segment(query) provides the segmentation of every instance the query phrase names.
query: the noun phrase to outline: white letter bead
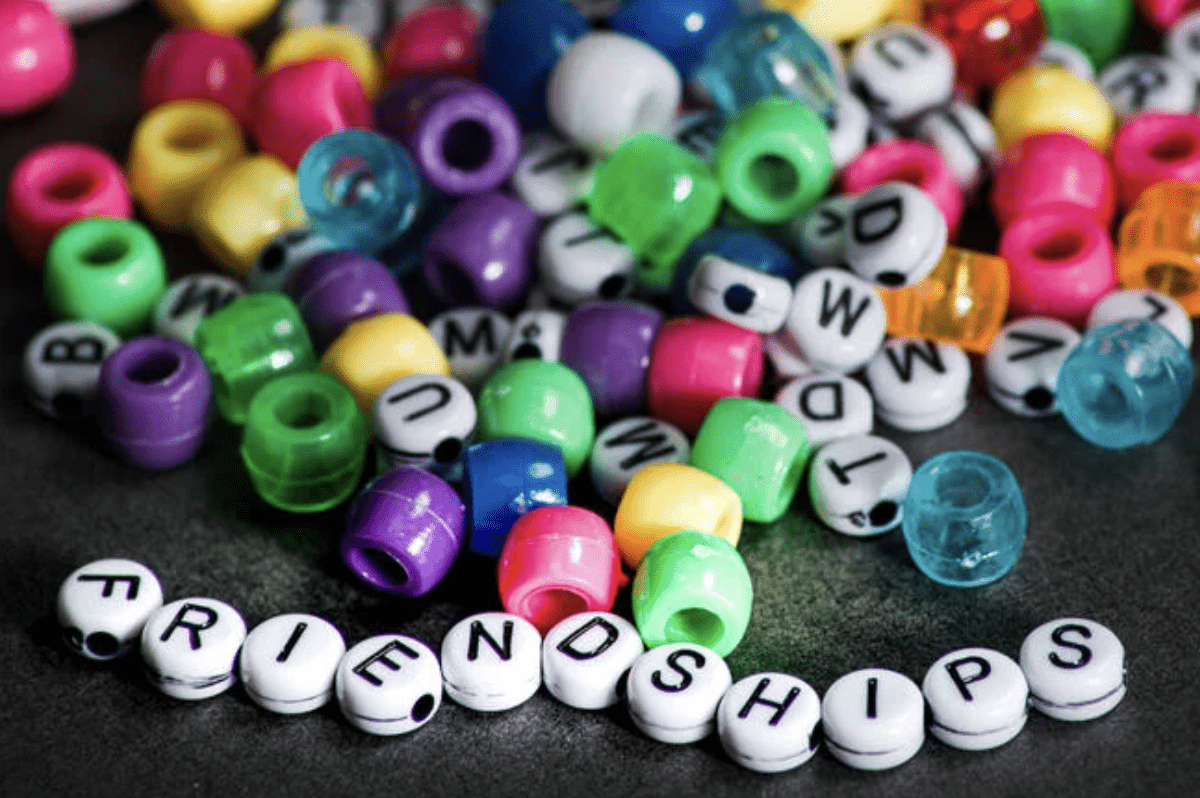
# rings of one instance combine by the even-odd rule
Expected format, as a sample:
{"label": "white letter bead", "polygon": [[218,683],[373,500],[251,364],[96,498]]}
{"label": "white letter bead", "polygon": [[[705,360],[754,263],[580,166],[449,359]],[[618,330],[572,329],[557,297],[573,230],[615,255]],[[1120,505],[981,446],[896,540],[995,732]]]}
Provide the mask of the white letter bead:
{"label": "white letter bead", "polygon": [[539,359],[558,363],[567,316],[563,313],[552,309],[524,310],[514,320],[505,349],[505,362],[520,359]]}
{"label": "white letter bead", "polygon": [[573,615],[559,622],[547,634],[542,646],[542,664],[543,678],[548,691],[561,702],[573,708],[588,710],[602,709],[615,705],[621,700],[622,680],[645,649],[635,627],[628,621],[612,613],[591,611]]}
{"label": "white letter bead", "polygon": [[949,100],[955,84],[955,64],[953,55],[941,39],[920,27],[906,23],[889,23],[876,28],[858,41],[851,54],[851,77],[866,96],[869,105],[888,120],[906,120],[930,108],[943,104]]}
{"label": "white letter bead", "polygon": [[952,651],[935,662],[923,680],[922,691],[932,713],[930,732],[942,743],[961,750],[977,751],[997,748],[1015,737],[1023,728],[1027,715],[1028,686],[1020,667],[1012,659],[997,651],[977,647]]}
{"label": "white letter bead", "polygon": [[498,612],[488,612],[471,616],[455,624],[443,640],[441,648],[441,666],[445,692],[455,702],[472,710],[490,712],[509,710],[525,702],[534,695],[541,684],[541,636],[533,625],[519,616]]}
{"label": "white letter bead", "polygon": [[663,645],[648,651],[634,662],[628,678],[627,697],[631,719],[644,734],[663,743],[684,744],[698,741],[714,732],[716,711],[722,697],[732,684],[731,672],[723,659],[710,649],[696,644],[677,643]]}
{"label": "white letter bead", "polygon": [[497,310],[481,307],[459,307],[439,313],[428,323],[428,330],[447,357],[452,375],[473,391],[478,390],[492,373],[503,361],[504,347],[510,335],[512,323],[506,316]]}
{"label": "white letter bead", "polygon": [[818,369],[846,373],[855,371],[870,361],[880,349],[886,330],[887,315],[882,301],[874,285],[849,272],[839,269],[826,268],[811,272],[797,283],[785,328],[801,357]]}
{"label": "white letter bead", "polygon": [[418,374],[403,378],[393,383],[381,393],[374,406],[373,419],[375,438],[383,457],[390,466],[410,465],[434,469],[445,469],[457,463],[475,428],[477,419],[476,404],[470,392],[457,380],[442,375]]}
{"label": "white letter bead", "polygon": [[1083,51],[1073,44],[1065,41],[1050,39],[1046,39],[1041,48],[1031,61],[1029,66],[1046,65],[1053,65],[1062,66],[1085,80],[1091,82],[1095,81],[1095,71],[1090,59]]}
{"label": "white letter bead", "polygon": [[1179,17],[1165,36],[1164,43],[1166,53],[1173,60],[1183,65],[1192,75],[1200,77],[1200,9]]}
{"label": "white letter bead", "polygon": [[851,536],[868,536],[882,533],[897,526],[902,520],[903,503],[912,477],[913,469],[908,457],[897,445],[886,439],[871,434],[834,441],[822,447],[812,461],[809,474],[809,492],[814,510],[822,522],[837,531]]}
{"label": "white letter bead", "polygon": [[1147,289],[1118,289],[1102,297],[1093,308],[1088,317],[1086,327],[1089,331],[1097,327],[1132,319],[1144,318],[1158,323],[1174,335],[1189,350],[1193,341],[1192,319],[1177,300],[1163,293]]}
{"label": "white letter bead", "polygon": [[57,615],[66,643],[75,652],[92,660],[110,660],[127,653],[136,643],[147,620],[163,603],[163,594],[159,579],[146,566],[131,560],[114,558],[91,562],[73,571],[61,585],[57,599]]}
{"label": "white letter bead", "polygon": [[847,222],[857,200],[857,196],[841,194],[827,197],[810,212],[792,224],[791,231],[795,246],[806,259],[819,268],[826,267],[840,267],[844,265]]}
{"label": "white letter bead", "polygon": [[701,258],[688,282],[688,296],[693,305],[702,312],[744,328],[767,334],[775,332],[782,327],[790,307],[792,288],[787,280],[710,253]]}
{"label": "white letter bead", "polygon": [[720,112],[713,110],[699,110],[686,113],[676,118],[672,126],[671,137],[679,144],[704,161],[711,162],[718,141],[725,126],[725,119]]}
{"label": "white letter bead", "polygon": [[948,165],[961,189],[969,195],[978,188],[999,158],[1000,153],[994,130],[987,116],[972,105],[957,100],[944,107],[927,112],[918,119],[914,130],[916,138],[935,147]]}
{"label": "white letter bead", "polygon": [[226,603],[210,598],[195,597],[177,600],[158,609],[146,622],[141,635],[141,653],[148,678],[158,689],[169,696],[184,700],[200,700],[218,695],[231,687],[235,680],[234,668],[238,652],[246,636],[246,626],[238,611]]}
{"label": "white letter bead", "polygon": [[849,90],[841,89],[837,92],[837,97],[832,116],[828,123],[830,149],[835,167],[839,170],[843,168],[866,148],[868,134],[870,127],[870,114],[864,103]]}
{"label": "white letter bead", "polygon": [[90,320],[74,320],[54,323],[40,331],[26,346],[23,359],[23,379],[27,396],[34,407],[51,418],[71,418],[83,416],[93,412],[101,364],[123,343],[116,333]]}
{"label": "white letter bead", "polygon": [[912,338],[896,338],[888,340],[867,366],[864,374],[873,394],[878,418],[894,428],[907,431],[927,431],[949,425],[965,411],[970,380],[970,360],[961,349],[951,344]]}
{"label": "white letter bead", "polygon": [[239,672],[246,694],[260,707],[279,714],[298,714],[313,711],[326,704],[332,697],[335,674],[346,649],[342,635],[331,623],[317,616],[294,613],[276,616],[259,624],[246,636],[239,659]]}
{"label": "white letter bead", "polygon": [[1110,104],[1119,121],[1123,121],[1143,111],[1187,112],[1194,110],[1196,103],[1196,79],[1183,64],[1163,56],[1145,55],[1131,55],[1116,60],[1103,69],[1097,80],[1098,85]]}
{"label": "white letter bead", "polygon": [[597,161],[589,152],[574,144],[568,143],[550,133],[536,132],[523,139],[522,152],[511,180],[514,192],[539,216],[555,216],[577,205],[591,191]]}
{"label": "white letter bead", "polygon": [[834,440],[870,433],[873,427],[874,403],[869,391],[857,380],[832,372],[819,372],[808,374],[791,380],[782,387],[773,400],[804,423],[810,445],[816,447]]}
{"label": "white letter bead", "polygon": [[717,710],[717,729],[722,746],[733,761],[750,770],[766,773],[778,773],[795,768],[810,760],[820,743],[816,732],[821,719],[821,703],[816,691],[805,682],[791,675],[780,673],[758,673],[740,680],[726,691]]}
{"label": "white letter bead", "polygon": [[858,276],[888,288],[904,287],[920,281],[936,266],[945,250],[948,234],[945,218],[931,198],[923,190],[907,183],[895,181],[884,183],[859,196],[849,216],[845,239],[844,260]]}
{"label": "white letter bead", "polygon": [[300,228],[287,231],[277,236],[259,253],[246,278],[247,287],[252,292],[281,291],[284,284],[293,271],[317,255],[338,249],[330,240],[308,228]]}
{"label": "white letter bead", "polygon": [[924,743],[924,725],[925,703],[920,689],[908,676],[886,669],[870,668],[852,672],[841,677],[830,686],[822,700],[822,719],[826,749],[837,759],[848,766],[859,770],[879,771],[896,767],[914,757]]}
{"label": "white letter bead", "polygon": [[630,481],[640,469],[652,463],[687,463],[691,448],[686,435],[669,423],[647,417],[631,417],[612,422],[596,436],[589,460],[589,468],[593,483],[600,496],[612,505],[617,505]]}
{"label": "white letter bead", "polygon": [[189,345],[193,342],[195,330],[204,319],[244,293],[242,286],[236,281],[223,275],[202,273],[187,276],[173,282],[159,300],[154,317],[154,334],[178,340]]}
{"label": "white letter bead", "polygon": [[814,367],[804,359],[784,328],[777,332],[764,337],[764,346],[767,358],[772,368],[774,381],[786,380],[814,372]]}
{"label": "white letter bead", "polygon": [[1056,397],[1057,378],[1063,362],[1082,337],[1073,327],[1057,319],[1033,316],[1014,320],[999,331],[990,345],[984,362],[988,392],[995,402],[1004,409],[1017,415],[1032,417],[1050,416],[1058,412]]}
{"label": "white letter bead", "polygon": [[594,299],[618,299],[631,292],[637,259],[632,249],[617,239],[610,231],[598,226],[585,213],[569,212],[555,219],[545,228],[540,238],[538,261],[541,284],[550,297],[572,306]]}
{"label": "white letter bead", "polygon": [[1126,694],[1124,647],[1114,633],[1101,624],[1083,618],[1065,618],[1049,622],[1038,627],[1027,636],[1020,649],[1020,664],[1030,687],[1030,702],[1035,709],[1054,719],[1075,722],[1098,718],[1114,709]]}
{"label": "white letter bead", "polygon": [[440,707],[442,696],[442,679],[437,657],[423,642],[401,635],[389,634],[367,638],[353,647],[342,657],[335,679],[335,692],[343,715],[355,727],[368,733],[387,736],[410,733],[427,723]]}

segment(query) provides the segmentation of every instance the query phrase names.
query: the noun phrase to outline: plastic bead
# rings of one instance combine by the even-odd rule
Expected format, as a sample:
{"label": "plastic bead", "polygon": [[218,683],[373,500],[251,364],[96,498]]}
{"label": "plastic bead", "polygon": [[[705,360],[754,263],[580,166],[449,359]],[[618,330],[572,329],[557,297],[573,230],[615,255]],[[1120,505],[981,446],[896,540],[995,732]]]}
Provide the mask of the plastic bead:
{"label": "plastic bead", "polygon": [[1057,65],[1065,68],[1086,80],[1091,81],[1095,80],[1095,70],[1089,57],[1084,51],[1074,44],[1064,41],[1052,39],[1046,39],[1039,51],[1029,63],[1029,65]]}
{"label": "plastic bead", "polygon": [[1144,111],[1185,112],[1193,110],[1196,102],[1196,78],[1181,64],[1165,57],[1149,55],[1137,55],[1118,59],[1103,70],[1097,78],[1097,84],[1108,100],[1119,122],[1124,121]]}
{"label": "plastic bead", "polygon": [[591,190],[596,164],[594,156],[576,145],[565,142],[549,133],[535,132],[522,138],[522,151],[511,179],[513,191],[540,216],[556,216],[581,203]]}
{"label": "plastic bead", "polygon": [[335,673],[346,648],[342,635],[330,622],[313,615],[292,613],[275,616],[259,624],[247,635],[239,655],[239,674],[247,696],[260,707],[279,714],[294,715],[314,711],[332,700]]}
{"label": "plastic bead", "polygon": [[1062,721],[1079,722],[1096,719],[1113,710],[1125,696],[1125,651],[1121,642],[1111,630],[1094,621],[1081,618],[1061,618],[1043,624],[1032,631],[1021,644],[1019,662],[1029,686],[1031,706],[1049,717]]}
{"label": "plastic bead", "polygon": [[967,648],[950,652],[937,660],[927,672],[922,684],[922,691],[931,714],[930,733],[943,744],[959,750],[978,751],[994,749],[1013,739],[1023,729],[1027,717],[1028,685],[1020,667],[1010,658],[999,652],[984,648]]}
{"label": "plastic bead", "polygon": [[778,773],[796,768],[808,761],[817,750],[821,737],[818,730],[821,719],[820,699],[814,688],[794,676],[781,673],[756,673],[739,680],[723,696],[717,710],[717,730],[723,748],[733,761],[747,769],[764,773]]}
{"label": "plastic bead", "polygon": [[761,333],[772,333],[781,328],[785,322],[792,298],[791,284],[787,280],[764,273],[754,268],[730,261],[716,255],[706,255],[700,260],[692,274],[688,284],[690,303],[701,312]]}
{"label": "plastic bead", "polygon": [[391,82],[414,74],[456,74],[466,77],[474,77],[478,70],[481,53],[479,44],[481,23],[478,15],[464,4],[452,2],[434,2],[423,6],[397,20],[389,32],[383,47],[384,70],[387,81]]}
{"label": "plastic bead", "polygon": [[488,612],[470,616],[456,623],[442,640],[441,663],[444,688],[450,698],[466,708],[482,712],[497,712],[512,709],[530,699],[541,685],[541,635],[529,622],[518,616],[505,613]]}
{"label": "plastic bead", "polygon": [[382,87],[382,64],[367,38],[352,28],[322,20],[320,24],[283,29],[272,42],[265,55],[262,66],[263,72],[269,72],[285,65],[323,58],[337,58],[343,60],[354,70],[367,97],[375,98]]}
{"label": "plastic bead", "polygon": [[300,228],[282,233],[261,250],[246,278],[246,286],[251,292],[281,291],[291,273],[317,255],[336,250],[336,245],[323,236],[307,228]]}
{"label": "plastic bead", "polygon": [[967,195],[973,194],[984,181],[1000,158],[1000,152],[990,120],[977,107],[961,101],[953,101],[945,107],[927,112],[917,120],[914,131],[916,138],[936,148],[956,180],[961,191]]}
{"label": "plastic bead", "polygon": [[425,644],[411,637],[389,634],[368,638],[353,646],[341,660],[335,678],[335,691],[342,714],[353,726],[370,734],[389,736],[411,733],[430,721],[441,705],[443,689],[441,670],[436,656]]}
{"label": "plastic bead", "polygon": [[803,358],[795,344],[784,330],[766,336],[764,349],[767,357],[771,382],[777,384],[798,377],[813,373],[816,369]]}
{"label": "plastic bead", "polygon": [[818,268],[839,267],[844,263],[847,224],[858,197],[851,195],[837,194],[828,196],[809,213],[795,221],[791,226],[791,233],[797,249],[803,256]]}
{"label": "plastic bead", "polygon": [[512,325],[509,319],[500,312],[490,308],[460,306],[443,312],[429,321],[428,330],[448,358],[451,375],[474,392],[478,391],[504,359],[504,343],[509,339]]}
{"label": "plastic bead", "polygon": [[836,440],[822,447],[814,456],[808,479],[808,491],[814,511],[823,523],[841,533],[858,537],[877,535],[894,528],[902,521],[904,500],[913,474],[911,462],[903,450],[889,440],[870,434]]}
{"label": "plastic bead", "polygon": [[840,171],[863,151],[867,147],[871,118],[867,107],[858,97],[848,90],[839,88],[835,104],[828,120],[830,153],[836,170]]}
{"label": "plastic bead", "polygon": [[1056,319],[1031,316],[1013,321],[999,332],[987,352],[985,367],[988,393],[998,405],[1010,412],[1021,416],[1040,417],[1057,414],[1058,410],[1056,389],[1060,368],[1067,355],[1081,340],[1074,328]]}
{"label": "plastic bead", "polygon": [[646,378],[656,335],[663,321],[663,314],[651,306],[625,301],[587,303],[575,309],[567,319],[563,337],[561,362],[579,374],[588,388],[595,412],[601,416],[614,416],[636,412],[644,406],[646,398]]}
{"label": "plastic bead", "polygon": [[864,279],[885,287],[894,288],[911,285],[924,279],[935,267],[943,256],[947,235],[947,224],[939,209],[924,191],[906,183],[887,182],[867,191],[858,197],[849,214],[843,256],[852,271]]}
{"label": "plastic bead", "polygon": [[687,463],[691,448],[687,438],[681,431],[666,422],[646,417],[628,417],[612,423],[599,432],[595,440],[589,460],[590,475],[597,492],[608,504],[617,505],[633,476],[644,467],[652,463]]}
{"label": "plastic bead", "polygon": [[858,370],[874,357],[884,339],[887,315],[879,293],[872,284],[842,269],[826,268],[812,272],[797,283],[793,296],[792,307],[784,329],[802,358],[818,369],[848,373]]}
{"label": "plastic bead", "polygon": [[627,681],[627,696],[629,716],[637,728],[652,739],[669,744],[686,744],[699,741],[713,733],[716,727],[715,716],[721,698],[732,685],[730,669],[723,659],[710,649],[690,643],[675,643],[649,650],[635,661]]}
{"label": "plastic bead", "polygon": [[786,281],[791,286],[809,266],[797,262],[787,250],[756,230],[713,227],[696,238],[681,257],[675,269],[671,286],[671,301],[676,311],[687,314],[699,312],[688,296],[691,279],[700,261],[706,256],[711,255]]}
{"label": "plastic bead", "polygon": [[189,345],[193,344],[196,329],[205,318],[245,293],[240,283],[222,275],[200,272],[172,282],[159,300],[155,309],[153,327],[156,335],[174,339]]}
{"label": "plastic bead", "polygon": [[720,136],[726,125],[726,119],[719,111],[710,108],[704,109],[685,111],[676,117],[673,123],[670,138],[706,162],[711,163]]}
{"label": "plastic bead", "polygon": [[1179,302],[1191,316],[1200,313],[1200,271],[1196,265],[1196,253],[1200,251],[1200,242],[1196,234],[1196,221],[1200,214],[1200,183],[1169,180],[1154,185],[1142,192],[1138,203],[1122,221],[1117,238],[1117,271],[1121,286],[1129,288],[1148,288],[1166,293]]}
{"label": "plastic bead", "polygon": [[1122,208],[1133,208],[1141,193],[1152,184],[1171,179],[1200,181],[1200,117],[1193,113],[1142,112],[1128,120],[1118,129],[1113,145],[1112,156]]}
{"label": "plastic bead", "polygon": [[898,767],[914,757],[924,743],[925,704],[920,688],[905,675],[889,670],[869,668],[843,675],[829,687],[822,701],[822,724],[826,749],[840,762],[858,770],[879,771]]}
{"label": "plastic bead", "polygon": [[194,27],[224,33],[239,34],[256,26],[267,18],[275,9],[280,0],[156,0],[156,4],[179,27]]}
{"label": "plastic bead", "polygon": [[377,0],[287,0],[281,7],[279,21],[281,28],[301,28],[324,24],[333,24],[354,30],[367,39],[373,41],[379,39],[385,30],[386,4]]}
{"label": "plastic bead", "polygon": [[234,684],[237,655],[246,636],[245,622],[234,607],[212,598],[188,597],[162,606],[151,615],[142,629],[140,644],[141,655],[148,680],[160,691],[173,698],[192,701],[210,698],[228,690]]}
{"label": "plastic bead", "polygon": [[948,42],[955,56],[958,82],[967,87],[994,87],[1010,74],[1028,63],[1046,37],[1046,24],[1039,0],[969,0],[956,4],[952,9],[941,13],[934,12],[929,19],[930,28]]}
{"label": "plastic bead", "polygon": [[18,115],[48,103],[65,92],[73,79],[75,70],[75,52],[74,39],[66,20],[59,16],[50,5],[40,0],[7,0],[0,9],[0,87],[0,118]]}
{"label": "plastic bead", "polygon": [[1062,40],[1077,46],[1087,54],[1094,66],[1102,67],[1124,51],[1134,17],[1134,0],[1039,0],[1046,21],[1049,38]]}
{"label": "plastic bead", "polygon": [[1200,77],[1200,39],[1196,38],[1200,30],[1200,10],[1193,10],[1177,19],[1164,37],[1163,44],[1166,55],[1172,60],[1182,65],[1196,77]]}
{"label": "plastic bead", "polygon": [[1175,336],[1189,350],[1193,341],[1193,330],[1191,318],[1179,303],[1170,297],[1159,292],[1145,289],[1120,289],[1106,295],[1091,309],[1085,327],[1089,331],[1098,327],[1132,319],[1145,318],[1160,324]]}
{"label": "plastic bead", "polygon": [[644,41],[669,59],[678,72],[685,80],[700,66],[707,46],[739,18],[738,3],[734,0],[691,0],[685,3],[663,3],[658,0],[636,0],[622,4],[608,20],[612,30]]}
{"label": "plastic bead", "polygon": [[1043,206],[1060,203],[1083,207],[1107,228],[1114,214],[1115,194],[1113,172],[1105,156],[1093,144],[1067,132],[1053,132],[1028,136],[1005,151],[994,180],[990,198],[997,223],[1002,230],[1021,214]]}
{"label": "plastic bead", "polygon": [[787,10],[814,35],[841,44],[858,38],[876,26],[900,5],[894,0],[857,0],[851,4],[837,0],[766,0],[766,6]]}
{"label": "plastic bead", "polygon": [[423,374],[409,376],[395,382],[384,391],[376,402],[373,415],[373,429],[382,460],[390,467],[408,465],[426,468],[452,481],[461,476],[461,456],[475,429],[477,414],[474,398],[461,383],[450,377]]}
{"label": "plastic bead", "polygon": [[163,604],[163,592],[159,580],[149,568],[133,560],[113,558],[94,561],[75,570],[64,580],[57,594],[56,615],[64,640],[71,649],[87,659],[106,661],[122,656],[133,649],[147,620]]}
{"label": "plastic bead", "polygon": [[541,288],[552,298],[566,304],[575,305],[596,299],[613,300],[628,294],[632,288],[636,259],[632,249],[615,238],[610,232],[599,227],[585,214],[580,212],[567,212],[550,222],[541,233],[538,261]]}
{"label": "plastic bead", "polygon": [[169,30],[156,40],[142,68],[139,94],[142,111],[146,112],[163,103],[184,99],[205,100],[221,105],[244,128],[250,121],[250,98],[254,87],[257,65],[254,52],[248,43],[237,36],[198,28]]}
{"label": "plastic bead", "polygon": [[567,320],[567,314],[551,309],[530,309],[522,312],[513,319],[511,332],[504,346],[504,362],[520,359],[533,358],[559,363],[562,349],[564,330]]}
{"label": "plastic bead", "polygon": [[955,83],[955,66],[953,54],[944,42],[931,32],[915,25],[904,23],[889,23],[876,28],[857,41],[851,55],[851,75],[872,110],[891,122],[910,119],[931,108],[944,104],[950,99]]}
{"label": "plastic bead", "polygon": [[927,431],[949,425],[966,410],[971,373],[969,359],[963,351],[952,344],[912,338],[893,338],[885,342],[881,350],[866,366],[865,376],[874,396],[876,415],[887,424],[897,429],[908,431]]}
{"label": "plastic bead", "polygon": [[792,378],[779,390],[774,399],[775,403],[797,417],[803,424],[810,446],[815,448],[834,440],[870,433],[873,426],[874,403],[870,393],[862,383],[841,374],[825,372],[816,372]]}
{"label": "plastic bead", "polygon": [[968,451],[948,451],[925,461],[915,470],[903,507],[903,534],[910,556],[923,574],[941,584],[956,587],[970,587],[988,584],[1002,577],[1014,567],[1025,541],[1027,516],[1023,495],[1013,473],[1002,461],[984,453]]}
{"label": "plastic bead", "polygon": [[1031,135],[1053,132],[1071,133],[1090,143],[1099,151],[1106,152],[1111,142],[1115,118],[1106,98],[1096,85],[1059,66],[1044,65],[1025,68],[1014,73],[1001,84],[993,94],[990,116],[1001,149],[1005,150]]}
{"label": "plastic bead", "polygon": [[951,239],[955,236],[964,211],[964,198],[955,175],[938,150],[925,143],[903,139],[875,144],[862,153],[843,170],[841,177],[843,191],[851,194],[860,193],[889,181],[898,181],[913,185],[925,192],[941,212]]}
{"label": "plastic bead", "polygon": [[325,347],[349,325],[363,318],[382,313],[408,313],[409,305],[394,277],[381,263],[367,255],[352,251],[321,253],[293,272],[284,287],[296,303],[318,349]]}
{"label": "plastic bead", "polygon": [[73,26],[80,25],[120,13],[135,4],[136,0],[47,0],[55,12]]}
{"label": "plastic bead", "polygon": [[472,446],[466,451],[463,487],[471,527],[470,546],[472,553],[499,558],[513,524],[525,514],[539,507],[567,504],[567,474],[561,448],[537,440],[510,438],[491,441]]}
{"label": "plastic bead", "polygon": [[92,413],[102,362],[121,345],[121,339],[108,328],[87,320],[56,322],[37,333],[26,346],[23,359],[22,373],[26,394],[33,406],[51,418],[78,418]]}
{"label": "plastic bead", "polygon": [[561,621],[546,634],[542,648],[542,676],[547,690],[559,701],[573,708],[588,710],[604,709],[621,702],[626,674],[644,650],[644,646],[634,626],[620,616],[604,612],[589,612],[574,615]]}

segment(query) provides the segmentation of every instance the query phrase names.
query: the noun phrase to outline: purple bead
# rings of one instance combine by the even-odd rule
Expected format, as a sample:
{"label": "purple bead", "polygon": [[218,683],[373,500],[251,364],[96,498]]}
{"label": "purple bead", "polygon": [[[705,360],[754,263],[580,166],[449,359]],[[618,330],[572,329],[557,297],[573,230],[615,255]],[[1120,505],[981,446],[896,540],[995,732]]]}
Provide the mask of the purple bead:
{"label": "purple bead", "polygon": [[320,254],[310,259],[290,275],[284,288],[297,304],[315,345],[323,350],[350,324],[365,317],[388,312],[409,313],[409,305],[391,272],[380,262],[368,255],[352,251],[335,251]]}
{"label": "purple bead", "polygon": [[420,468],[401,465],[387,472],[370,483],[355,501],[350,511],[340,548],[343,560],[357,577],[378,590],[407,597],[419,597],[429,592],[446,576],[463,545],[465,510],[463,503],[452,487],[442,479]]}
{"label": "purple bead", "polygon": [[164,470],[185,463],[195,455],[203,440],[211,398],[211,382],[202,359],[194,348],[175,340],[154,335],[130,340],[114,352],[101,366],[98,388],[98,421],[101,433],[117,454],[130,463],[150,470]]}
{"label": "purple bead", "polygon": [[596,413],[602,416],[628,415],[637,412],[645,404],[646,390],[645,385],[653,342],[665,316],[653,307],[631,301],[598,301],[583,304],[572,312],[566,322],[559,361],[575,370],[588,386]]}
{"label": "purple bead", "polygon": [[434,230],[426,246],[423,269],[427,284],[438,298],[450,305],[481,305],[501,309],[510,308],[522,300],[534,277],[533,260],[539,229],[538,218],[523,201],[496,191],[464,198]]}
{"label": "purple bead", "polygon": [[509,106],[491,89],[462,77],[417,75],[393,83],[376,106],[376,121],[378,129],[402,142],[413,157],[425,178],[435,187],[450,194],[474,194],[498,188],[515,170],[521,147],[520,125]]}

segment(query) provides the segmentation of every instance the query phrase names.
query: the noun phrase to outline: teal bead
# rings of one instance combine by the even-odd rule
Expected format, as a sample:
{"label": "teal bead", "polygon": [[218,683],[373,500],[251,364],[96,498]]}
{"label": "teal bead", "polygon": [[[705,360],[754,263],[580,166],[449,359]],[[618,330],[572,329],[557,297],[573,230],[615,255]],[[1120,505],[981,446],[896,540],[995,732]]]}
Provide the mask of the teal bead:
{"label": "teal bead", "polygon": [[1090,59],[1097,72],[1124,52],[1135,14],[1134,0],[1039,0],[1045,17],[1048,38],[1067,42],[1081,49]]}

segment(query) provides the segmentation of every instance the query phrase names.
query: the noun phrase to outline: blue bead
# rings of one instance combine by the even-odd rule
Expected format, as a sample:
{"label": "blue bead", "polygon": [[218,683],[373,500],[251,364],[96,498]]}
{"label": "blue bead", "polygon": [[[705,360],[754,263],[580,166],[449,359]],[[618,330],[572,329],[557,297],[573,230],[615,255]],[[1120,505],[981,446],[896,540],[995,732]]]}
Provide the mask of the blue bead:
{"label": "blue bead", "polygon": [[466,454],[463,481],[463,494],[470,526],[470,551],[487,556],[499,557],[509,532],[515,522],[525,514],[538,507],[567,504],[567,472],[562,450],[557,446],[529,439],[503,438],[468,447]]}
{"label": "blue bead", "polygon": [[804,274],[811,270],[811,266],[799,263],[787,250],[756,231],[715,227],[696,238],[682,256],[673,275],[670,291],[672,304],[677,312],[691,315],[699,312],[691,303],[687,294],[687,285],[700,259],[708,254],[714,254],[794,283]]}
{"label": "blue bead", "polygon": [[383,136],[364,130],[352,129],[329,134],[316,141],[305,153],[297,169],[297,179],[300,197],[314,230],[339,245],[367,253],[376,253],[399,238],[412,224],[421,207],[422,185],[414,164],[403,148]]}
{"label": "blue bead", "polygon": [[656,49],[672,63],[686,81],[702,62],[706,47],[739,18],[739,10],[737,0],[632,0],[624,3],[608,20],[612,29],[643,41]]}
{"label": "blue bead", "polygon": [[1057,383],[1058,401],[1062,413],[1072,428],[1083,438],[1100,447],[1119,449],[1152,442],[1163,436],[1176,420],[1190,396],[1194,378],[1194,369],[1188,350],[1161,325],[1143,318],[1100,327],[1088,332],[1067,357],[1060,370]]}
{"label": "blue bead", "polygon": [[1027,513],[1021,490],[1011,470],[1001,461],[987,454],[971,451],[950,451],[925,461],[914,473],[903,506],[903,535],[912,560],[926,576],[941,584],[959,587],[981,586],[997,580],[1013,568],[1021,552],[1026,535]]}

